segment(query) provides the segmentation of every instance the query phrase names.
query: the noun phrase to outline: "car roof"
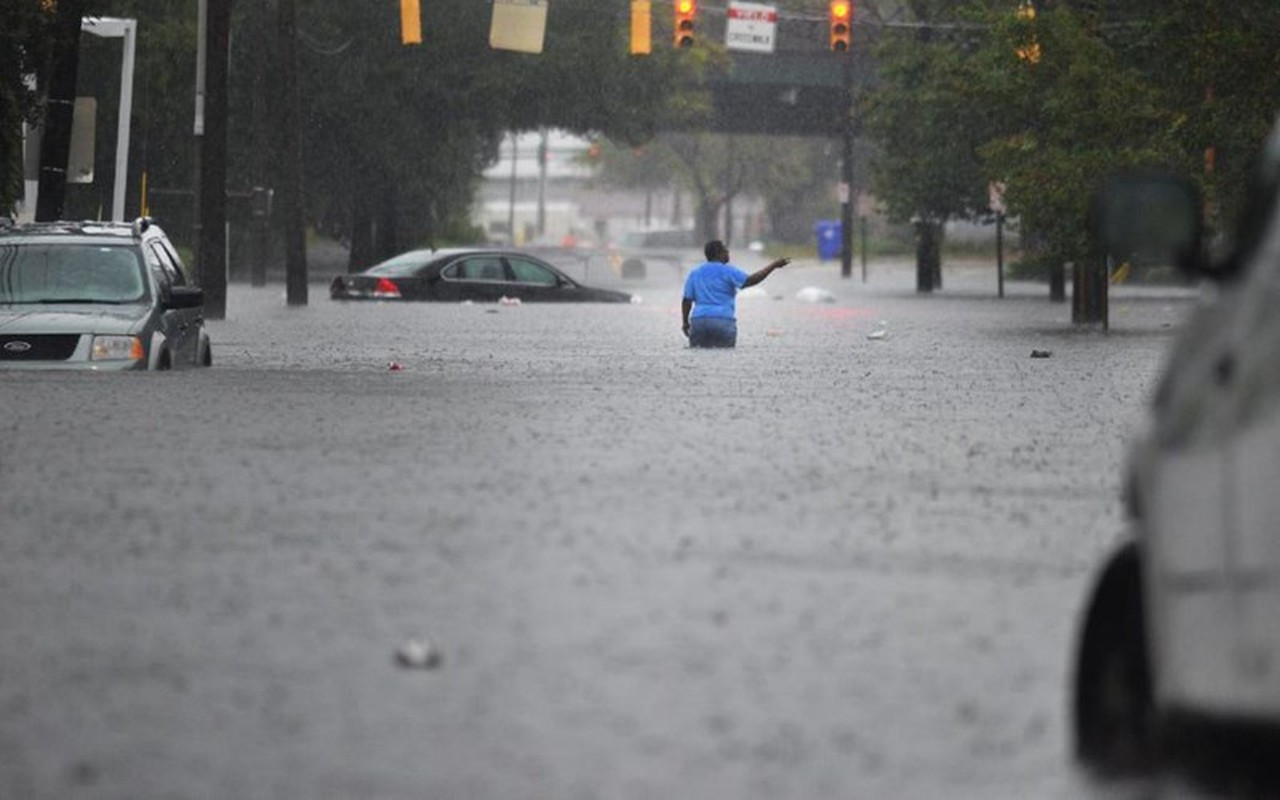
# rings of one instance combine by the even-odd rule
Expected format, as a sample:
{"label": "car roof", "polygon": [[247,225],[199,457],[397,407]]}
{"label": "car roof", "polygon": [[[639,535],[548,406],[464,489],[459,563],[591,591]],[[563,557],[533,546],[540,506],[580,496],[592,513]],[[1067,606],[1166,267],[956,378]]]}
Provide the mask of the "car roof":
{"label": "car roof", "polygon": [[393,263],[398,265],[411,263],[424,264],[441,262],[464,256],[481,255],[518,256],[546,263],[543,259],[532,253],[506,248],[468,247],[453,247],[451,248],[432,249],[426,248],[401,252],[369,266],[366,270],[372,270]]}

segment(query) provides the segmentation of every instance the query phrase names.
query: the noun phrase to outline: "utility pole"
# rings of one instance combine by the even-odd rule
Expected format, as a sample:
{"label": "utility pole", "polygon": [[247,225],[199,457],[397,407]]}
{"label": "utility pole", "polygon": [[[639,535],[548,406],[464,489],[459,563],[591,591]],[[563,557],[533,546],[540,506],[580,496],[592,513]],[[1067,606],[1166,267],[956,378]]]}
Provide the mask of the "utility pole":
{"label": "utility pole", "polygon": [[206,38],[204,50],[207,59],[204,68],[204,134],[201,149],[199,192],[198,244],[197,259],[201,285],[205,294],[205,314],[210,319],[224,319],[226,315],[227,269],[226,223],[227,219],[226,181],[227,155],[228,73],[231,0],[200,0],[203,7],[207,2],[204,33]]}
{"label": "utility pole", "polygon": [[202,189],[201,185],[203,168],[203,139],[205,131],[205,111],[207,44],[207,18],[208,0],[198,0],[197,11],[197,52],[193,131],[193,164],[192,219],[191,240],[193,245],[198,250],[202,235]]}
{"label": "utility pole", "polygon": [[285,234],[286,280],[286,304],[292,306],[307,305],[307,271],[304,220],[304,190],[301,157],[300,118],[300,95],[298,75],[295,0],[279,0],[277,25],[278,51],[281,60],[280,77],[281,104],[282,212]]}
{"label": "utility pole", "polygon": [[47,84],[47,107],[41,140],[40,161],[35,217],[36,221],[48,221],[60,219],[64,217],[67,179],[66,171],[69,157],[76,87],[82,12],[82,0],[62,0],[57,4],[54,28],[55,39]]}
{"label": "utility pole", "polygon": [[269,193],[266,187],[266,160],[270,147],[270,138],[266,130],[265,117],[265,76],[271,74],[269,52],[272,43],[267,23],[269,10],[267,0],[257,0],[252,11],[251,62],[255,65],[250,85],[251,123],[251,165],[253,185],[253,198],[251,202],[251,259],[250,281],[252,286],[261,287],[267,284],[267,235],[270,208]]}

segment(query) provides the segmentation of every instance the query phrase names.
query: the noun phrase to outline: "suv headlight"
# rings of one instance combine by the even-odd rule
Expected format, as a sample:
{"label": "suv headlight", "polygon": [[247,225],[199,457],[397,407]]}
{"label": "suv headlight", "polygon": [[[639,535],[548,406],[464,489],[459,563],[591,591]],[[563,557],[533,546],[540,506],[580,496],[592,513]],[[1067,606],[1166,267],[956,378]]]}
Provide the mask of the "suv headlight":
{"label": "suv headlight", "polygon": [[129,360],[136,361],[145,358],[141,338],[134,336],[106,335],[94,336],[91,352],[91,360]]}

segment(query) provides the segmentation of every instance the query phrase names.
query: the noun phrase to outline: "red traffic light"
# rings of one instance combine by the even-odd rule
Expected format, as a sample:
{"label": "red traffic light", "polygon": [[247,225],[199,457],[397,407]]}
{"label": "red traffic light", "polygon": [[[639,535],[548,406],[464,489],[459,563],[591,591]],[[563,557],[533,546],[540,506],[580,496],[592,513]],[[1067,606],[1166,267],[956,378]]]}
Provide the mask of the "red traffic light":
{"label": "red traffic light", "polygon": [[851,27],[853,12],[853,6],[851,0],[831,0],[829,7],[829,48],[834,51],[849,51],[851,44]]}
{"label": "red traffic light", "polygon": [[696,0],[674,0],[674,43],[676,47],[690,47],[694,44],[695,23],[697,8]]}

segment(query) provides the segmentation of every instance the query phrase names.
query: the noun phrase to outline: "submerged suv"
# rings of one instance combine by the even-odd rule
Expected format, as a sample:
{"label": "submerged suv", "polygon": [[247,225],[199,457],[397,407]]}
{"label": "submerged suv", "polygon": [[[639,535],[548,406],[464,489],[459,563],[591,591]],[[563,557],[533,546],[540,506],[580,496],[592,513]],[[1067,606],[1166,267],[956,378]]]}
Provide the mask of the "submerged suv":
{"label": "submerged suv", "polygon": [[203,291],[193,285],[182,261],[162,229],[144,217],[131,224],[94,222],[52,222],[0,227],[0,369],[162,370],[187,366],[209,366],[212,362],[210,343],[204,327]]}
{"label": "submerged suv", "polygon": [[1147,427],[1130,454],[1125,496],[1132,536],[1105,564],[1087,604],[1075,661],[1074,729],[1077,754],[1087,763],[1111,769],[1148,766],[1194,742],[1236,741],[1242,731],[1251,745],[1265,742],[1268,764],[1280,766],[1274,733],[1280,730],[1280,125],[1268,139],[1254,173],[1241,223],[1224,258],[1208,258],[1201,241],[1201,202],[1190,185],[1172,178],[1138,177],[1113,182],[1098,206],[1099,238],[1112,254],[1164,255],[1189,273],[1213,279],[1217,290],[1192,316],[1175,342],[1154,396]]}

